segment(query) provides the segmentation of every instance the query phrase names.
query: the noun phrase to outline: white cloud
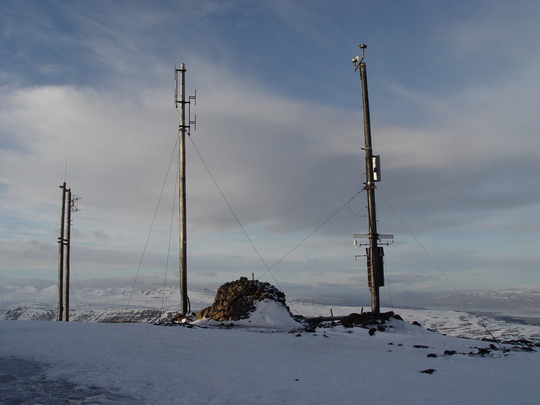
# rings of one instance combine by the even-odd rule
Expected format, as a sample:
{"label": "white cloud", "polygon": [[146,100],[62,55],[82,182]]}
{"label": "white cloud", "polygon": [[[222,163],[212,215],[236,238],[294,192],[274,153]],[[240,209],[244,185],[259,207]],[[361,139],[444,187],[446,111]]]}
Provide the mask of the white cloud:
{"label": "white cloud", "polygon": [[[11,46],[15,37],[24,38],[19,56],[13,55],[0,74],[4,83],[0,109],[0,206],[4,216],[0,235],[5,241],[56,240],[61,183],[66,161],[68,186],[81,198],[80,211],[74,217],[76,239],[92,266],[106,266],[106,260],[136,262],[144,244],[175,145],[178,117],[173,106],[173,63],[186,62],[188,95],[197,87],[197,131],[191,137],[234,211],[270,266],[362,189],[364,173],[360,86],[348,62],[357,50],[350,38],[359,34],[345,8],[309,20],[327,6],[319,4],[301,16],[295,15],[304,3],[255,6],[245,3],[191,2],[174,5],[172,12],[138,3],[123,14],[114,13],[118,6],[39,9],[24,18],[7,17],[6,39]],[[514,240],[525,229],[531,236],[538,217],[538,100],[538,55],[536,42],[523,37],[526,30],[509,23],[498,35],[493,34],[500,22],[510,22],[523,12],[514,8],[510,20],[497,8],[479,18],[481,7],[469,16],[424,22],[416,27],[426,39],[411,29],[398,38],[392,29],[369,48],[370,87],[374,149],[382,158],[383,181],[378,190],[380,225],[403,242],[408,234],[383,201],[387,200],[421,239],[432,240],[454,254],[472,239],[488,252],[496,245],[508,258],[513,247],[501,239]],[[255,271],[262,266],[188,140],[188,206],[191,258],[201,277]],[[365,220],[354,215],[364,211],[365,197],[361,194],[296,251],[275,269],[290,281],[310,277],[313,281],[346,280],[356,271],[350,235],[364,231]],[[168,242],[176,166],[174,160],[148,249],[162,259]],[[419,258],[411,258],[395,245],[395,259],[415,275]],[[40,46],[45,48],[35,68],[21,62]],[[368,9],[361,17],[362,32],[370,37]],[[395,54],[396,47],[410,39],[416,44]],[[485,272],[485,267],[466,254],[470,266]],[[58,21],[63,18],[74,35],[66,35]],[[280,28],[271,39],[263,35],[270,26]],[[181,10],[186,22],[180,27],[175,16]],[[432,53],[423,46],[435,43],[442,47]],[[523,22],[523,27],[534,28],[532,17]],[[397,21],[388,14],[387,28]],[[489,48],[501,39],[501,50]],[[106,249],[118,249],[118,257]]]}

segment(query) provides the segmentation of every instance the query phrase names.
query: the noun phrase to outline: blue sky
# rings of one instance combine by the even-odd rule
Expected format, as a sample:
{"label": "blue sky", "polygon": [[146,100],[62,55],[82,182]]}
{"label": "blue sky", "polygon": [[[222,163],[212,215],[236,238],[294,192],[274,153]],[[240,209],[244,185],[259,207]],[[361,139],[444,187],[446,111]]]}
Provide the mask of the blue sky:
{"label": "blue sky", "polygon": [[266,264],[262,263],[220,195],[192,144],[188,141],[189,280],[195,283],[220,283],[253,273],[258,277],[345,205],[335,216],[271,270],[283,289],[334,295],[367,293],[364,258],[355,263],[352,234],[366,232],[364,193],[346,203],[363,188],[363,145],[360,83],[350,61],[366,45],[374,152],[381,155],[383,181],[378,184],[377,198],[380,232],[395,234],[395,243],[385,250],[388,281],[392,290],[452,289],[440,269],[457,289],[540,287],[538,242],[540,225],[540,136],[540,47],[538,43],[540,4],[532,1],[271,1],[3,1],[0,5],[0,254],[0,278],[54,278],[61,193],[58,187],[66,179],[73,192],[81,197],[73,226],[73,267],[80,279],[135,277],[163,183],[165,188],[140,272],[144,275],[177,283],[177,234],[173,232],[170,264],[166,271],[176,165],[165,179],[177,137],[178,115],[174,107],[174,66],[186,63],[188,94],[197,89],[197,130],[191,138]]}

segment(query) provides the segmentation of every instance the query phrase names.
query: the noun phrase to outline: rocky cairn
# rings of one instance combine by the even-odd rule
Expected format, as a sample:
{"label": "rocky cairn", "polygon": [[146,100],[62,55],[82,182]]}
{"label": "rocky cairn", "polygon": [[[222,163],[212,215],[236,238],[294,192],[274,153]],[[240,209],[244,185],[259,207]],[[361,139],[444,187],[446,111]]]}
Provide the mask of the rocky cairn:
{"label": "rocky cairn", "polygon": [[251,313],[256,310],[256,302],[266,300],[274,301],[284,306],[290,314],[290,310],[286,304],[285,294],[274,286],[267,282],[261,282],[258,280],[249,280],[245,277],[242,277],[238,280],[226,283],[219,287],[212,305],[200,311],[196,315],[196,319],[211,319],[222,322],[229,321],[236,321],[249,318]]}

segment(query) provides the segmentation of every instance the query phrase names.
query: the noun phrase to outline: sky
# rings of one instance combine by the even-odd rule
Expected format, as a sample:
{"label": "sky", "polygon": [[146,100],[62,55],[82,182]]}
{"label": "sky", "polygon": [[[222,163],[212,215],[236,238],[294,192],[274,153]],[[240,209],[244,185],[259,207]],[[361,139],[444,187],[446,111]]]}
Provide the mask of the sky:
{"label": "sky", "polygon": [[279,285],[284,291],[332,296],[368,294],[364,256],[353,245],[353,233],[367,233],[361,86],[351,62],[365,43],[374,154],[381,155],[382,181],[377,183],[376,200],[380,233],[394,234],[394,243],[385,248],[386,285],[381,297],[386,300],[393,291],[540,287],[540,203],[539,138],[540,112],[540,3],[533,1],[295,1],[9,1],[0,4],[0,279],[55,280],[62,182],[80,198],[72,229],[72,271],[79,280],[122,278],[129,284],[137,277],[178,283],[178,248],[176,180],[179,115],[174,102],[174,67],[186,63],[186,95],[197,95],[191,106],[192,120],[197,120],[186,143],[188,232],[188,283],[214,285],[251,275]]}

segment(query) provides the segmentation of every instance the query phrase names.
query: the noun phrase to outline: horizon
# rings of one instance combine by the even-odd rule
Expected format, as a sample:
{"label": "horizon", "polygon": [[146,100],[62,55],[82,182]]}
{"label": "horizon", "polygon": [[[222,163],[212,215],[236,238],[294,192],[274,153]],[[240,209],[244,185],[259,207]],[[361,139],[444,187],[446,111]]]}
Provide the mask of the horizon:
{"label": "horizon", "polygon": [[[447,310],[474,314],[514,322],[525,322],[532,325],[540,325],[540,289],[533,288],[496,290],[475,290],[461,291],[449,290],[427,291],[405,291],[382,295],[382,304],[383,310],[399,311],[405,309],[436,310],[442,311]],[[156,302],[166,303],[167,311],[174,311],[174,307],[180,308],[179,286],[165,283],[149,277],[143,277],[135,282],[131,279],[106,279],[78,280],[74,281],[71,290],[71,309],[76,312],[85,312],[90,308],[117,306],[120,310],[128,302],[137,307],[154,308]],[[44,304],[50,305],[49,310],[56,311],[57,299],[51,300],[51,293],[56,294],[56,282],[51,280],[8,279],[0,278],[0,312],[6,313],[23,305],[30,307],[36,306],[42,309]],[[369,290],[359,294],[353,290],[330,293],[321,289],[317,290],[305,285],[302,289],[293,284],[278,287],[284,292],[289,302],[294,306],[299,302],[304,303],[308,302],[338,307],[346,307],[369,308],[370,304]],[[189,301],[199,301],[201,293],[211,300],[209,293],[215,294],[220,285],[208,283],[193,283],[188,286]],[[152,300],[148,301],[149,296],[162,297],[151,304]],[[120,295],[125,296],[126,302],[118,302]],[[137,295],[144,299],[144,304],[138,302]],[[95,294],[101,291],[106,295]],[[32,303],[24,301],[31,298]]]}

